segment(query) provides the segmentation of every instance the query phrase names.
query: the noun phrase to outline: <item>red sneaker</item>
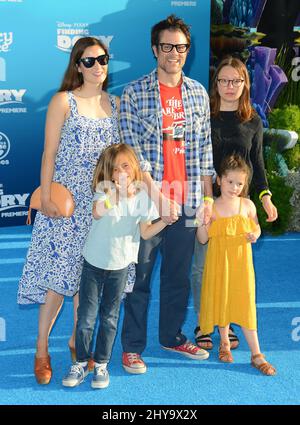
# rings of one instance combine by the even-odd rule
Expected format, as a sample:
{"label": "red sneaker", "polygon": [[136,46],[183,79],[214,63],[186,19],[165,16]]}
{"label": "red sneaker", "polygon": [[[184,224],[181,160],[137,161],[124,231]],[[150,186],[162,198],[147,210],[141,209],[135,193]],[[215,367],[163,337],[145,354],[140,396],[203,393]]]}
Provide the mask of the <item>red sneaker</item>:
{"label": "red sneaker", "polygon": [[141,374],[145,373],[147,369],[146,365],[139,354],[135,353],[129,353],[123,352],[122,357],[122,364],[124,368],[128,373],[135,374]]}
{"label": "red sneaker", "polygon": [[164,349],[176,352],[192,359],[197,360],[204,360],[208,358],[209,357],[209,353],[205,350],[198,347],[189,341],[188,340],[183,344],[178,346],[172,347],[165,347],[163,346]]}

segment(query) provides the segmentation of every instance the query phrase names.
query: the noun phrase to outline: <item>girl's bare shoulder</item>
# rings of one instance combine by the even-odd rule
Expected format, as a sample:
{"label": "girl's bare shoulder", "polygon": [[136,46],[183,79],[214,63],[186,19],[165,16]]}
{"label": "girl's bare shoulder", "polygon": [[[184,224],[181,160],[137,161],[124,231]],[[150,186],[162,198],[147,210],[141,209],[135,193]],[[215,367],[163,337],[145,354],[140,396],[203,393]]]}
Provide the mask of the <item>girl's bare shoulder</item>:
{"label": "girl's bare shoulder", "polygon": [[251,199],[247,198],[243,198],[242,196],[241,200],[242,198],[243,205],[249,208],[254,208],[252,207],[256,208],[254,203]]}
{"label": "girl's bare shoulder", "polygon": [[248,198],[242,198],[243,203],[243,207],[246,211],[248,216],[251,217],[255,217],[256,215],[256,207],[253,201],[252,201]]}

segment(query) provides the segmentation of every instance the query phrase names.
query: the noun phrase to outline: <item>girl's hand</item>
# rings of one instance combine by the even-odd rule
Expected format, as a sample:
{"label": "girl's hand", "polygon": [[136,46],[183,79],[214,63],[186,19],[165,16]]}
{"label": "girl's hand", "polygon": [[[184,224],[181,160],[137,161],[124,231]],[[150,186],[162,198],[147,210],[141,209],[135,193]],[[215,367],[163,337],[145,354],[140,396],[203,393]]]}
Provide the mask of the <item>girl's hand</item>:
{"label": "girl's hand", "polygon": [[199,207],[196,212],[196,223],[199,225],[207,225],[211,222],[212,214],[212,206],[213,204],[211,202],[205,201],[202,206]]}
{"label": "girl's hand", "polygon": [[272,204],[271,197],[268,195],[266,195],[262,197],[262,205],[267,215],[268,216],[266,220],[267,222],[271,222],[275,221],[278,217],[277,209],[273,203]]}
{"label": "girl's hand", "polygon": [[105,194],[103,191],[104,198],[103,196],[99,199],[93,202],[93,211],[92,209],[93,218],[97,220],[101,218],[108,213],[109,215],[109,211],[117,204],[118,200],[118,196],[117,191],[115,185],[113,189],[112,185],[107,191]]}
{"label": "girl's hand", "polygon": [[160,200],[159,213],[161,218],[165,224],[170,225],[176,222],[178,219],[180,208],[176,201],[172,200],[171,200],[163,195],[162,194],[161,202]]}
{"label": "girl's hand", "polygon": [[113,184],[108,191],[106,195],[109,200],[110,205],[113,206],[117,204],[119,199],[119,195],[118,186],[117,184]]}
{"label": "girl's hand", "polygon": [[136,186],[135,182],[131,182],[133,183],[130,183],[127,189],[127,196],[130,197],[134,196],[136,193]]}
{"label": "girl's hand", "polygon": [[114,183],[119,194],[121,198],[125,198],[129,196],[128,191],[128,189],[130,185],[128,187],[128,182],[127,177],[128,177],[126,173],[120,173],[118,177],[118,181],[116,180],[115,179]]}
{"label": "girl's hand", "polygon": [[41,204],[41,213],[49,217],[60,217],[61,215],[58,208],[55,203],[54,203],[51,200],[47,201],[42,201]]}
{"label": "girl's hand", "polygon": [[115,187],[117,190],[121,198],[127,198],[131,197],[136,194],[136,187],[134,182],[130,183],[128,187],[124,185],[120,185],[119,183],[115,182]]}
{"label": "girl's hand", "polygon": [[210,223],[212,215],[212,210],[213,204],[210,202],[206,201],[204,202],[203,219],[203,223],[204,225],[208,225]]}
{"label": "girl's hand", "polygon": [[258,238],[257,235],[254,235],[256,234],[251,232],[246,234],[246,238],[247,242],[254,243],[256,242]]}

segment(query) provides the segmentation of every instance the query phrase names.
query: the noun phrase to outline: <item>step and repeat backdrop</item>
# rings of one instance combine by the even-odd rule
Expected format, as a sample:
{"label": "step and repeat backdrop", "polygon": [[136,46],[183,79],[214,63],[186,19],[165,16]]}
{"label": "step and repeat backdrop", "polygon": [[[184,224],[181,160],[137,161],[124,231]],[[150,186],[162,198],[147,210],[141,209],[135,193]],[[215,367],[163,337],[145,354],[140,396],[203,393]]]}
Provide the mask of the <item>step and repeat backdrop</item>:
{"label": "step and repeat backdrop", "polygon": [[108,90],[113,94],[120,95],[126,83],[151,71],[156,65],[151,49],[150,34],[152,26],[172,13],[182,18],[191,25],[192,39],[192,48],[185,67],[185,74],[198,80],[208,89],[209,63],[210,0],[184,1],[160,0],[70,0],[0,0],[0,226],[24,225],[26,221],[30,195],[34,188],[39,185],[40,164],[44,141],[44,125],[48,103],[58,88],[67,65],[71,49],[78,38],[90,35],[100,38],[108,46],[111,59],[109,65],[110,82]]}

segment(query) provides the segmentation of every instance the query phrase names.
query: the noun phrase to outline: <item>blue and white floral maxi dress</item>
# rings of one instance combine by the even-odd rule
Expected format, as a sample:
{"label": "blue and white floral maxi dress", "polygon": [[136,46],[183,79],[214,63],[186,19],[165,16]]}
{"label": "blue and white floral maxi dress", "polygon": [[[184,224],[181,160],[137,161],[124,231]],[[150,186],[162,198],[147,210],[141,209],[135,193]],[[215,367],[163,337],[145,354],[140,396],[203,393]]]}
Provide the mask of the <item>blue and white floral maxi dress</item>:
{"label": "blue and white floral maxi dress", "polygon": [[101,152],[109,145],[120,142],[118,126],[118,114],[115,97],[110,95],[112,113],[111,117],[95,119],[79,115],[75,98],[72,92],[68,92],[68,97],[70,108],[70,115],[63,125],[60,142],[56,158],[53,181],[61,183],[67,187],[73,195],[75,203],[75,212],[70,218],[50,218],[37,211],[33,228],[31,244],[29,248],[21,279],[19,283],[18,298],[18,304],[44,303],[47,290],[50,289],[61,295],[73,296],[78,292],[83,262],[82,249],[92,221],[92,201],[93,195],[91,187],[92,179],[95,166]]}

